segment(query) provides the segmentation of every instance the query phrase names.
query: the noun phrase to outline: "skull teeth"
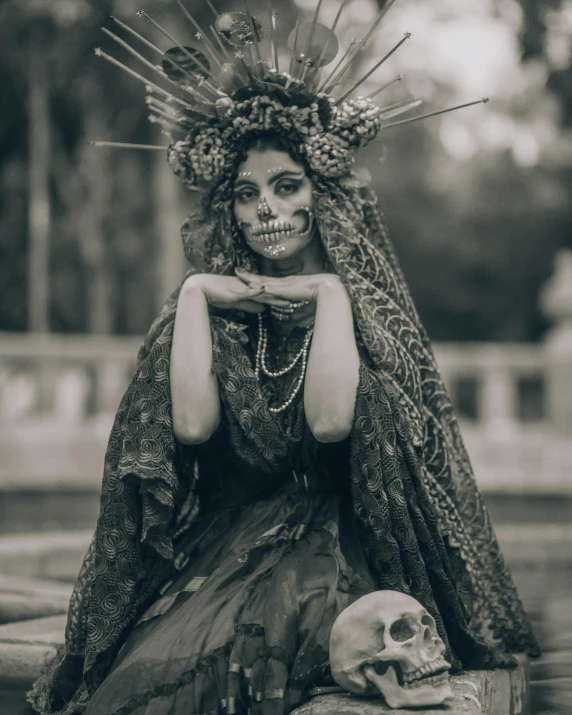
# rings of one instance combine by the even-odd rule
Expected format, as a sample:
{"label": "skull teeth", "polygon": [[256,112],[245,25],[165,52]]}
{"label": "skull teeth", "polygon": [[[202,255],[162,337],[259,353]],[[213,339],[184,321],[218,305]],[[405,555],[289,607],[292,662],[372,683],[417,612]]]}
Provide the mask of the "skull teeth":
{"label": "skull teeth", "polygon": [[284,221],[276,220],[253,225],[251,234],[259,240],[265,240],[269,237],[271,237],[281,233],[293,233],[294,227],[292,223]]}
{"label": "skull teeth", "polygon": [[260,234],[253,234],[257,241],[264,243],[273,243],[278,242],[285,239],[294,236],[294,230],[285,230],[283,231],[276,231]]}
{"label": "skull teeth", "polygon": [[[403,673],[404,687],[417,687],[424,684],[432,684],[444,682],[448,679],[447,671],[451,665],[442,657],[439,658],[418,668],[417,670]],[[433,675],[427,675],[431,673]]]}
{"label": "skull teeth", "polygon": [[443,683],[448,682],[448,675],[445,671],[436,675],[426,677],[422,679],[415,680],[410,682],[405,682],[403,686],[405,688],[413,688],[420,687],[426,685],[437,685]]}

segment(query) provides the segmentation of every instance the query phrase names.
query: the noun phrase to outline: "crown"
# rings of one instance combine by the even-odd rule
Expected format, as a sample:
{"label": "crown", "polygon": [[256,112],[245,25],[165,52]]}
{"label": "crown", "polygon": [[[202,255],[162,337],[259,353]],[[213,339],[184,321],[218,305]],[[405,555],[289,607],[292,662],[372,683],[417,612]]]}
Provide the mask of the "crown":
{"label": "crown", "polygon": [[[203,188],[232,173],[236,159],[249,137],[270,132],[284,137],[295,148],[311,171],[328,178],[342,177],[351,170],[356,151],[370,142],[384,129],[488,101],[484,99],[450,108],[402,119],[395,119],[422,104],[419,98],[411,98],[385,105],[377,103],[386,89],[403,78],[400,74],[365,96],[357,95],[358,88],[412,36],[408,32],[364,74],[355,78],[353,70],[361,59],[360,54],[395,1],[388,0],[364,38],[352,40],[341,56],[335,31],[348,0],[342,0],[331,27],[318,22],[323,0],[318,0],[311,22],[296,23],[287,41],[291,59],[281,68],[276,39],[276,13],[267,0],[268,20],[266,25],[250,11],[248,0],[242,0],[243,11],[218,13],[211,0],[205,0],[212,14],[212,22],[205,30],[180,0],[174,0],[190,24],[197,46],[181,43],[145,11],[139,9],[136,14],[172,45],[165,51],[119,19],[112,17],[113,22],[123,31],[123,37],[104,27],[103,31],[156,76],[156,82],[148,79],[100,48],[95,49],[95,54],[117,66],[145,85],[149,120],[158,125],[168,140],[168,146],[131,144],[122,142],[94,141],[92,145],[166,150],[170,167],[189,188]],[[154,55],[155,63],[136,48],[137,44]]]}

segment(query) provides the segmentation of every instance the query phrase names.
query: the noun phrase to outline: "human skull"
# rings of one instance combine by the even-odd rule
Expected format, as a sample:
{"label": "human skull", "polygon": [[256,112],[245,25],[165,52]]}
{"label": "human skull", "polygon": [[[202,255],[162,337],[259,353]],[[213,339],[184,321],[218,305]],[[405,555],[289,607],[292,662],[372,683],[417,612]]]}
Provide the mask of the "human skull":
{"label": "human skull", "polygon": [[369,696],[380,693],[391,708],[438,705],[452,695],[448,677],[449,664],[443,657],[446,648],[436,629],[435,620],[420,603],[410,596],[392,590],[382,590],[365,595],[341,612],[333,625],[330,638],[330,663],[332,675],[338,684],[352,693]]}

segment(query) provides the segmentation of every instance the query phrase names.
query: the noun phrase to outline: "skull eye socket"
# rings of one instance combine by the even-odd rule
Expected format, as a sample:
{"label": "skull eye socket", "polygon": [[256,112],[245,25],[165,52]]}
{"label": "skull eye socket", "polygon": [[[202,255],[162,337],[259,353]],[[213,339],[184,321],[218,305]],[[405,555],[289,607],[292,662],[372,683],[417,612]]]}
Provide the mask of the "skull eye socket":
{"label": "skull eye socket", "polygon": [[432,628],[434,625],[434,621],[432,617],[428,614],[425,614],[421,619],[421,623],[426,626],[428,626]]}
{"label": "skull eye socket", "polygon": [[390,628],[390,635],[393,640],[397,642],[404,642],[414,637],[417,632],[414,621],[406,617],[404,617],[395,621]]}

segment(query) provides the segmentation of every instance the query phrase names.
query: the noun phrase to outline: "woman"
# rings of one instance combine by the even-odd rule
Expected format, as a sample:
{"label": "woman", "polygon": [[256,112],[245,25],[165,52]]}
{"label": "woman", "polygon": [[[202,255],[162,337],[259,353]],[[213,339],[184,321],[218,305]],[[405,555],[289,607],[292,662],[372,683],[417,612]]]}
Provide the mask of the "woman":
{"label": "woman", "polygon": [[140,351],[137,370],[119,408],[107,451],[99,521],[71,601],[65,648],[30,696],[38,713],[145,715],[224,713],[286,714],[304,701],[315,686],[331,684],[328,663],[328,636],[337,614],[362,595],[383,588],[411,594],[434,615],[454,670],[512,665],[511,652],[538,650],[476,488],[449,401],[372,195],[350,171],[354,150],[378,133],[381,117],[364,99],[335,106],[309,89],[316,76],[302,70],[304,81],[276,73],[256,78],[253,69],[247,86],[213,102],[217,111],[170,147],[169,162],[184,183],[203,186],[203,211],[185,226],[185,249],[194,269],[154,323]]}

